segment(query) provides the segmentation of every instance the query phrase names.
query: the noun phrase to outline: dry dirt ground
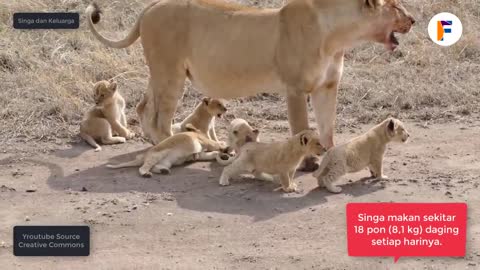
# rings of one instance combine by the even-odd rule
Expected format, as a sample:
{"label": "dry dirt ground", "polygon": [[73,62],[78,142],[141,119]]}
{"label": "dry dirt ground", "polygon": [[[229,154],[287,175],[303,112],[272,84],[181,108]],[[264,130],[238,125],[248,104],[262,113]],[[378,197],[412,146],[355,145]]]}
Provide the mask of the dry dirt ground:
{"label": "dry dirt ground", "polygon": [[[0,155],[0,263],[2,269],[252,269],[480,269],[480,201],[478,194],[480,167],[480,117],[473,116],[455,123],[446,124],[406,123],[413,136],[408,144],[392,144],[387,151],[384,170],[391,180],[377,181],[366,179],[368,172],[364,171],[346,176],[341,183],[344,190],[343,194],[331,194],[317,187],[311,174],[296,173],[296,180],[301,190],[294,194],[273,193],[274,184],[247,178],[235,180],[229,187],[220,187],[217,182],[221,171],[219,165],[211,163],[197,163],[173,170],[170,176],[155,175],[149,179],[139,177],[136,168],[112,170],[105,167],[106,163],[127,160],[137,151],[148,146],[138,141],[104,148],[102,152],[96,153],[84,143],[48,154],[20,155],[12,151]],[[349,202],[468,202],[467,255],[463,258],[426,258],[402,257],[396,265],[391,257],[378,257],[364,258],[347,256],[345,205]],[[50,258],[32,257],[13,257],[12,252],[12,226],[20,224],[89,224],[91,228],[91,255],[87,257]],[[366,130],[368,125],[339,134],[336,142],[342,142]],[[263,141],[278,140],[286,137],[288,133],[268,130],[263,135]],[[280,120],[271,124],[280,127],[288,125]],[[26,192],[29,188],[36,192]]]}

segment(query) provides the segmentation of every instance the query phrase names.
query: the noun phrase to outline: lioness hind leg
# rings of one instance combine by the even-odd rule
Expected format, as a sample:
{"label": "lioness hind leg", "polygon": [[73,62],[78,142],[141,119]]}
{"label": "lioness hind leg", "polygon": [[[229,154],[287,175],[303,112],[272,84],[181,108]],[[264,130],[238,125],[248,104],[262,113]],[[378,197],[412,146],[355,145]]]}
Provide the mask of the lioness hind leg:
{"label": "lioness hind leg", "polygon": [[149,114],[150,120],[146,125],[150,125],[150,130],[144,133],[150,135],[154,144],[156,144],[168,137],[172,135],[172,131],[171,127],[172,121],[177,105],[178,101],[183,93],[183,88],[186,76],[185,70],[182,70],[183,64],[174,61],[171,55],[163,57],[155,54],[161,53],[162,49],[157,47],[155,51],[145,51],[147,58],[152,59],[162,59],[162,61],[153,61],[149,63],[150,71],[151,75],[149,85],[153,100],[153,106],[147,106],[147,108],[151,110],[145,112]]}

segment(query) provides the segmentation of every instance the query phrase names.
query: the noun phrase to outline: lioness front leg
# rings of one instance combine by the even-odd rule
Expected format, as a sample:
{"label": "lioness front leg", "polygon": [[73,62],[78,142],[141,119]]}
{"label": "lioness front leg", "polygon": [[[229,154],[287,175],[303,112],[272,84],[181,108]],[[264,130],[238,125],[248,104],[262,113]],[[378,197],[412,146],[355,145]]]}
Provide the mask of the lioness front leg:
{"label": "lioness front leg", "polygon": [[339,83],[343,72],[343,64],[344,54],[343,51],[338,53],[334,57],[334,63],[329,68],[327,72],[326,81],[311,93],[311,100],[314,111],[317,127],[320,137],[320,142],[325,149],[329,149],[334,146],[334,136],[336,112],[337,95]]}
{"label": "lioness front leg", "polygon": [[[288,118],[291,131],[291,134],[294,135],[304,130],[309,129],[307,107],[307,96],[304,94],[296,94],[292,93],[287,96]],[[318,168],[318,164],[316,164],[316,158],[312,157],[306,157],[302,163],[299,169],[305,171],[313,171]]]}

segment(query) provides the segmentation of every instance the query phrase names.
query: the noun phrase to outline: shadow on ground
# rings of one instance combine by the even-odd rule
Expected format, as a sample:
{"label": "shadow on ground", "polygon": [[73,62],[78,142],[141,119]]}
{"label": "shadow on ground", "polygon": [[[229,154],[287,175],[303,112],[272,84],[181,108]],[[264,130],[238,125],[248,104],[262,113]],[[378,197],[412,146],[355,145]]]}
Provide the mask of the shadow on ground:
{"label": "shadow on ground", "polygon": [[[80,191],[85,188],[87,192],[104,193],[117,193],[133,191],[156,193],[168,192],[172,194],[180,208],[204,212],[215,212],[220,213],[251,216],[256,220],[266,220],[283,213],[292,212],[326,203],[329,196],[338,196],[319,188],[292,194],[287,194],[272,191],[278,186],[276,184],[247,178],[243,178],[231,181],[231,185],[226,187],[218,186],[218,179],[223,168],[215,163],[203,163],[189,164],[184,167],[172,168],[172,175],[155,175],[151,178],[143,178],[138,175],[138,168],[108,169],[104,164],[65,176],[61,167],[46,160],[29,160],[48,168],[50,172],[50,176],[47,181],[49,186],[57,190],[67,190]],[[361,180],[343,185],[343,193],[356,197],[375,192],[383,188],[374,181]],[[132,159],[143,150],[112,157],[107,163],[116,163]],[[301,182],[308,182],[310,185],[316,180],[311,176],[301,176]],[[300,188],[305,185],[301,183]],[[297,177],[303,174],[298,173]]]}

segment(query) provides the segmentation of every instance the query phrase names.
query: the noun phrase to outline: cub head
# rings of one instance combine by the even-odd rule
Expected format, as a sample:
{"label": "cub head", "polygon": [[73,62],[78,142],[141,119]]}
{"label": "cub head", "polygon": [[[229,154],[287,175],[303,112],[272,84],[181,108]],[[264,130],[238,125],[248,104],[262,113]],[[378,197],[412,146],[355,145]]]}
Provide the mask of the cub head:
{"label": "cub head", "polygon": [[[258,142],[259,140],[259,130],[254,128],[248,124],[249,123],[242,119],[234,119],[231,124],[232,128],[229,132],[230,142],[231,144],[237,146],[235,147],[240,147],[249,142]],[[235,124],[235,123],[239,123],[240,124]]]}
{"label": "cub head", "polygon": [[221,99],[214,99],[207,97],[206,97],[202,99],[203,104],[201,105],[205,106],[210,115],[215,116],[219,118],[227,111],[226,104],[225,100]]}
{"label": "cub head", "polygon": [[367,39],[376,42],[384,44],[386,48],[393,50],[400,44],[394,33],[399,33],[404,34],[409,32],[415,22],[415,20],[411,14],[405,9],[399,0],[361,0],[363,3],[363,9],[365,14],[372,23],[371,34],[367,36]]}
{"label": "cub head", "polygon": [[318,135],[315,131],[309,130],[304,130],[298,134],[300,147],[301,147],[306,150],[307,154],[320,156],[321,155],[325,152],[325,149],[320,142],[319,136]]}
{"label": "cub head", "polygon": [[387,137],[388,137],[390,141],[401,142],[406,143],[410,135],[406,129],[405,129],[404,125],[400,120],[393,118],[389,118],[384,121],[384,125],[386,130]]}
{"label": "cub head", "polygon": [[111,98],[112,98],[115,93],[117,89],[117,85],[116,82],[112,81],[100,81],[94,84],[94,100],[96,104],[97,105],[101,105]]}

